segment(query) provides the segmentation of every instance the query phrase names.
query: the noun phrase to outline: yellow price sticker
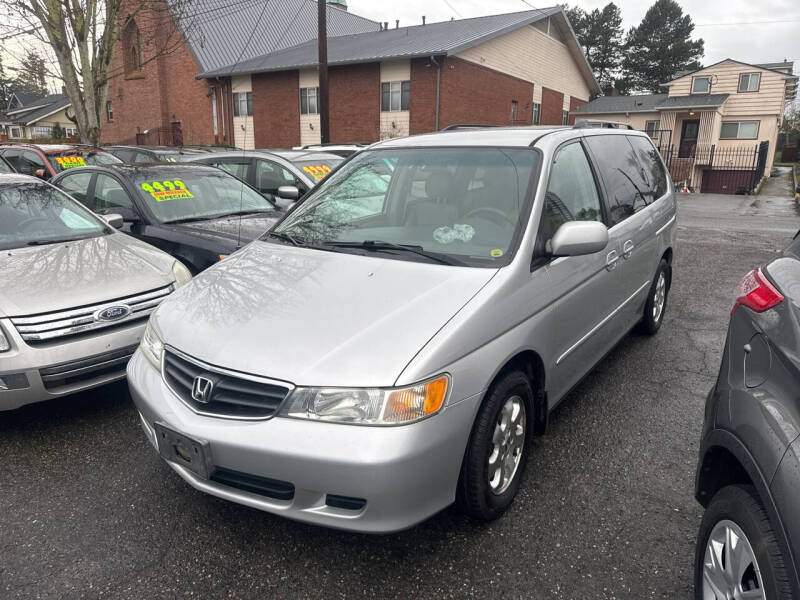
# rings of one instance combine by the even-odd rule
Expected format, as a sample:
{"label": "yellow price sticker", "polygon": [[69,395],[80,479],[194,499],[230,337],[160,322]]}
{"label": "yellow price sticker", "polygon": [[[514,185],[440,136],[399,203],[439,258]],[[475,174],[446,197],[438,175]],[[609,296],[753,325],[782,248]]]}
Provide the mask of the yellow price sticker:
{"label": "yellow price sticker", "polygon": [[495,258],[497,258],[503,256],[503,251],[500,249],[493,249],[490,251],[490,255]]}
{"label": "yellow price sticker", "polygon": [[187,188],[183,181],[178,179],[173,180],[155,181],[148,183],[146,182],[141,184],[141,188],[152,196],[157,202],[161,202],[178,199],[186,199],[195,197]]}
{"label": "yellow price sticker", "polygon": [[84,158],[80,156],[70,156],[62,157],[58,156],[60,157],[55,157],[56,162],[64,169],[78,167],[86,166]]}
{"label": "yellow price sticker", "polygon": [[332,170],[329,166],[325,165],[312,165],[310,166],[304,166],[303,169],[306,173],[314,177],[315,179],[320,180],[324,179]]}

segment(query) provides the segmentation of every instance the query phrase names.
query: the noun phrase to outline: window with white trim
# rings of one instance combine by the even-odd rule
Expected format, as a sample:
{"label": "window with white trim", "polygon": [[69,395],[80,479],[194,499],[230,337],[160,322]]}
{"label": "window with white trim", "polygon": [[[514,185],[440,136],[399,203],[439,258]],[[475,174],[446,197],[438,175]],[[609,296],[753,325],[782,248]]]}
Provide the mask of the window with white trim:
{"label": "window with white trim", "polygon": [[738,92],[755,92],[759,90],[760,84],[760,73],[741,73],[739,76]]}
{"label": "window with white trim", "polygon": [[21,128],[17,127],[12,127],[11,130],[11,138],[20,138],[22,137],[21,132]]}
{"label": "window with white trim", "polygon": [[381,112],[404,111],[409,110],[410,98],[410,81],[398,81],[396,82],[385,82],[381,84]]}
{"label": "window with white trim", "polygon": [[52,126],[35,126],[33,129],[33,136],[31,137],[38,138],[47,138],[52,137]]}
{"label": "window with white trim", "polygon": [[233,93],[233,98],[234,116],[252,116],[252,92],[241,92],[237,93]]}
{"label": "window with white trim", "polygon": [[692,82],[691,94],[706,94],[710,93],[711,85],[711,76],[704,76],[702,77],[693,77]]}
{"label": "window with white trim", "polygon": [[300,88],[300,110],[301,114],[319,114],[319,87]]}
{"label": "window with white trim", "polygon": [[657,138],[660,124],[660,121],[656,120],[648,120],[645,124],[645,131],[651,139]]}
{"label": "window with white trim", "polygon": [[541,103],[533,103],[532,121],[532,125],[536,125],[540,124],[541,107]]}
{"label": "window with white trim", "polygon": [[562,125],[568,125],[569,117],[569,111],[562,111]]}
{"label": "window with white trim", "polygon": [[113,110],[112,101],[110,100],[109,99],[106,103],[107,121],[109,122],[113,122]]}
{"label": "window with white trim", "polygon": [[720,139],[758,139],[759,121],[729,121],[722,123]]}

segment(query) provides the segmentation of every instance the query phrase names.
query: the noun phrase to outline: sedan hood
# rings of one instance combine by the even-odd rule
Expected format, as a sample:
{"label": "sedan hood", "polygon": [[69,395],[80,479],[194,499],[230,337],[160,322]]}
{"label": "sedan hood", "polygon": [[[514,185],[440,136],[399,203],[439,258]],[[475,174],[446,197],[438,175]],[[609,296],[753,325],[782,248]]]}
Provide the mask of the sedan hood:
{"label": "sedan hood", "polygon": [[152,320],[166,344],[212,365],[304,385],[345,386],[391,386],[407,364],[426,342],[492,278],[497,269],[459,267],[299,248],[258,241],[196,277],[160,306]]}
{"label": "sedan hood", "polygon": [[45,245],[2,251],[0,257],[0,316],[15,317],[33,315],[115,300],[168,285],[173,282],[172,270],[173,258],[153,247],[120,233],[71,242]]}
{"label": "sedan hood", "polygon": [[276,210],[274,213],[252,215],[224,217],[207,221],[201,221],[167,226],[185,233],[211,240],[239,241],[239,246],[244,245],[262,235],[284,214]]}

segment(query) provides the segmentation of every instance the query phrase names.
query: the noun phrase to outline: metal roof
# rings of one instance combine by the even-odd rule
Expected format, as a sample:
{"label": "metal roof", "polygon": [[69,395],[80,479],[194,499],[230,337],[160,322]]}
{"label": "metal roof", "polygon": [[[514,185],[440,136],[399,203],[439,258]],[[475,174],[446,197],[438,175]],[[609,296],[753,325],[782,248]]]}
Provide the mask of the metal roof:
{"label": "metal roof", "polygon": [[[317,38],[317,2],[309,0],[169,0],[172,14],[202,72],[206,72],[299,44]],[[327,5],[327,27],[329,36],[339,36],[380,30],[380,24],[333,6]]]}
{"label": "metal roof", "polygon": [[668,98],[668,94],[648,94],[646,95],[618,96],[601,96],[590,102],[579,107],[572,112],[576,114],[619,114],[641,112],[650,112],[655,111],[657,106],[663,102]]}
{"label": "metal roof", "polygon": [[668,110],[688,108],[698,108],[717,107],[722,105],[728,98],[730,94],[695,94],[693,95],[669,97],[663,102],[656,106],[656,110]]}
{"label": "metal roof", "polygon": [[[396,58],[410,58],[435,55],[452,55],[510,31],[559,13],[563,10],[557,6],[542,9],[427,24],[328,38],[328,60],[330,65],[366,62]],[[318,66],[317,43],[315,37],[306,42],[284,50],[265,54],[236,64],[232,61],[224,68],[202,73],[199,77],[205,77],[285,70]]]}

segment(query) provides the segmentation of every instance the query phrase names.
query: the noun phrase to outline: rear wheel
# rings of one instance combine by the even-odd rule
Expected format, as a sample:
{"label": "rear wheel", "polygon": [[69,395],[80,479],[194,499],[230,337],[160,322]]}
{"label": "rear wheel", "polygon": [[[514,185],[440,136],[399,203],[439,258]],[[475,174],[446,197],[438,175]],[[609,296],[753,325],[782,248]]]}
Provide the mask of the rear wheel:
{"label": "rear wheel", "polygon": [[523,372],[515,371],[504,375],[491,387],[476,417],[463,463],[458,492],[458,502],[463,511],[472,517],[483,520],[494,520],[501,516],[514,500],[526,465],[528,452],[532,436],[533,392],[529,378]]}
{"label": "rear wheel", "polygon": [[659,265],[648,295],[642,319],[640,323],[640,330],[649,335],[653,335],[658,332],[661,326],[666,308],[670,281],[670,268],[666,260],[662,259]]}
{"label": "rear wheel", "polygon": [[695,599],[700,600],[742,600],[746,599],[777,600],[789,600],[791,596],[785,565],[770,522],[752,486],[735,485],[724,488],[715,495],[708,507],[702,521],[698,537],[695,561]]}

